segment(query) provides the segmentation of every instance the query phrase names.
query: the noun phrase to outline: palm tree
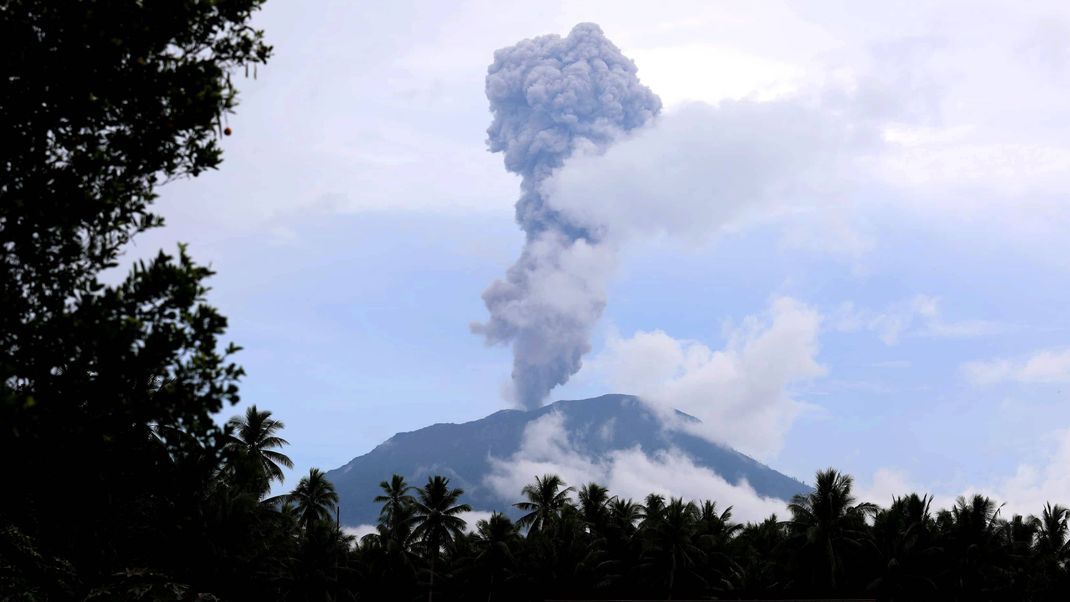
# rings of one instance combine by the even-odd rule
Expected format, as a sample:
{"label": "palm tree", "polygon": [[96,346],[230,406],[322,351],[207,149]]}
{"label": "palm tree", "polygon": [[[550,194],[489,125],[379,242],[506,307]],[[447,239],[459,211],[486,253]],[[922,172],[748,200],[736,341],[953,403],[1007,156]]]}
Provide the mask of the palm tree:
{"label": "palm tree", "polygon": [[1068,531],[1068,520],[1070,520],[1070,510],[1062,506],[1046,503],[1041,516],[1029,518],[1036,532],[1034,551],[1038,566],[1034,577],[1040,589],[1053,591],[1070,583],[1070,539]]}
{"label": "palm tree", "polygon": [[488,520],[480,520],[477,524],[477,546],[478,552],[475,559],[490,576],[487,601],[492,601],[497,579],[514,563],[514,549],[520,540],[516,527],[507,517],[495,511]]}
{"label": "palm tree", "polygon": [[[648,547],[645,554],[647,567],[657,567],[660,574],[663,570],[668,598],[672,600],[681,571],[689,571],[705,557],[703,552],[694,544],[695,529],[699,514],[698,510],[692,502],[685,503],[681,498],[672,498],[668,504],[660,514],[660,519],[646,531],[645,537]],[[696,573],[696,579],[702,581]]]}
{"label": "palm tree", "polygon": [[330,481],[326,477],[324,473],[318,469],[312,468],[307,476],[303,477],[288,498],[294,504],[298,518],[298,523],[302,528],[307,530],[310,526],[328,521],[339,500],[339,497]]}
{"label": "palm tree", "polygon": [[1014,556],[1021,558],[1029,556],[1032,551],[1034,541],[1038,534],[1038,525],[1032,520],[1027,519],[1015,513],[1009,521],[1000,521],[998,524],[1004,544]]}
{"label": "palm tree", "polygon": [[614,499],[608,495],[608,489],[595,483],[591,483],[582,487],[578,494],[581,513],[589,531],[593,534],[603,534],[609,519],[609,503]]}
{"label": "palm tree", "polygon": [[774,591],[783,584],[785,563],[787,555],[794,555],[794,551],[786,549],[788,540],[788,523],[780,521],[774,513],[761,523],[747,523],[731,541],[732,558],[728,568],[728,573],[723,580],[728,589],[748,594],[740,597],[772,597],[760,595],[764,592]]}
{"label": "palm tree", "polygon": [[1049,502],[1045,504],[1045,507],[1040,518],[1031,517],[1031,522],[1036,526],[1037,532],[1036,550],[1039,556],[1059,562],[1070,559],[1070,543],[1068,521],[1070,517],[1070,510],[1060,505],[1053,505]]}
{"label": "palm tree", "polygon": [[907,496],[894,498],[890,508],[878,511],[874,517],[871,541],[879,560],[879,575],[870,581],[869,589],[890,600],[911,599],[930,596],[936,589],[936,583],[932,577],[936,572],[932,567],[932,559],[941,551],[934,544],[933,528],[934,523],[930,510],[932,500],[930,496],[913,493]]}
{"label": "palm tree", "polygon": [[737,532],[742,529],[742,525],[731,523],[733,506],[730,506],[718,514],[716,501],[706,500],[698,510],[698,530],[699,536],[708,541],[711,545],[718,547],[723,545]]}
{"label": "palm tree", "polygon": [[435,566],[442,547],[449,547],[456,538],[462,537],[466,522],[457,515],[472,510],[468,504],[456,504],[464,491],[459,488],[449,488],[449,479],[441,476],[429,477],[427,484],[422,488],[417,490],[417,498],[414,502],[416,528],[412,532],[412,538],[422,543],[430,561],[430,582],[428,592],[428,601],[433,600]]}
{"label": "palm tree", "polygon": [[388,538],[392,541],[403,546],[408,538],[414,510],[414,499],[409,493],[413,488],[407,484],[403,476],[394,474],[389,482],[383,480],[379,485],[385,494],[374,497],[374,501],[383,505],[380,514],[379,522],[384,529]]}
{"label": "palm tree", "polygon": [[665,500],[663,496],[659,494],[651,493],[645,499],[642,510],[643,527],[651,527],[659,522],[662,518],[665,508]]}
{"label": "palm tree", "polygon": [[227,446],[248,463],[261,496],[267,492],[273,479],[283,483],[284,475],[281,467],[292,468],[293,464],[289,457],[275,450],[289,444],[276,434],[285,427],[281,421],[271,418],[272,413],[268,411],[259,411],[254,404],[248,408],[244,416],[234,416],[228,420],[227,425],[232,432],[228,435]]}
{"label": "palm tree", "polygon": [[535,484],[526,485],[521,492],[528,500],[514,504],[514,507],[526,512],[516,523],[521,527],[527,527],[529,535],[544,530],[558,519],[563,509],[570,504],[568,494],[575,490],[571,487],[564,487],[565,483],[558,475],[547,474],[536,478]]}
{"label": "palm tree", "polygon": [[611,524],[625,536],[629,536],[634,532],[637,521],[641,519],[643,514],[643,508],[629,499],[614,497],[609,503],[609,511]]}
{"label": "palm tree", "polygon": [[982,593],[995,587],[1005,564],[1003,553],[1005,549],[1000,543],[999,514],[1003,506],[982,495],[975,495],[969,499],[960,496],[951,510],[942,510],[938,516],[937,522],[946,538],[949,547],[948,554],[952,567],[950,574],[951,584],[957,595],[963,598],[982,598]]}
{"label": "palm tree", "polygon": [[838,588],[838,582],[843,573],[843,556],[846,548],[856,549],[861,546],[866,516],[875,513],[878,507],[869,503],[857,503],[851,492],[853,480],[850,476],[830,468],[824,471],[818,471],[814,491],[804,495],[796,495],[788,506],[792,516],[790,523],[792,534],[804,547],[814,549],[824,572],[823,584],[834,591]]}

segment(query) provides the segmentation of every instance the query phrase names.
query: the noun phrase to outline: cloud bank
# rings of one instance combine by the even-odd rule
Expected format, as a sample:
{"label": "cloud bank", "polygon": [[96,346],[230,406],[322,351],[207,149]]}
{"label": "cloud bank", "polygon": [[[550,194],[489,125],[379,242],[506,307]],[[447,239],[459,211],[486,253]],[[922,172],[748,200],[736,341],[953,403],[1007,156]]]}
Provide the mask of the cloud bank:
{"label": "cloud bank", "polygon": [[1010,518],[1013,514],[1038,515],[1046,503],[1063,503],[1070,498],[1070,429],[1062,429],[1048,435],[1053,451],[1043,463],[1021,463],[1012,476],[987,484],[970,486],[957,491],[936,487],[928,487],[915,482],[905,471],[889,468],[883,468],[876,471],[868,482],[859,487],[856,494],[859,499],[888,506],[894,497],[913,493],[928,493],[934,496],[933,509],[951,508],[958,496],[969,497],[976,494],[984,495],[1005,506],[1001,513],[1001,518]]}
{"label": "cloud bank", "polygon": [[638,448],[616,450],[601,458],[592,458],[576,449],[571,441],[564,416],[555,411],[529,423],[525,429],[519,449],[510,458],[491,458],[491,470],[484,483],[504,501],[516,501],[523,486],[544,474],[557,474],[569,484],[576,487],[592,481],[607,487],[613,495],[640,500],[650,493],[682,497],[689,500],[715,499],[721,507],[732,506],[735,520],[759,521],[776,512],[784,513],[784,501],[759,496],[745,481],[735,486],[711,471],[695,464],[687,455],[678,450],[661,451],[648,455]]}
{"label": "cloud bank", "polygon": [[[752,456],[767,458],[779,451],[784,437],[803,405],[790,395],[790,386],[824,375],[825,369],[817,360],[821,315],[814,309],[792,298],[775,298],[763,314],[745,317],[738,325],[727,327],[725,347],[716,350],[696,341],[678,340],[661,331],[639,332],[628,338],[610,337],[605,349],[592,363],[592,369],[600,374],[616,389],[636,394],[670,426],[688,431],[714,442],[726,444]],[[675,420],[674,410],[679,410],[701,419],[700,425]]]}

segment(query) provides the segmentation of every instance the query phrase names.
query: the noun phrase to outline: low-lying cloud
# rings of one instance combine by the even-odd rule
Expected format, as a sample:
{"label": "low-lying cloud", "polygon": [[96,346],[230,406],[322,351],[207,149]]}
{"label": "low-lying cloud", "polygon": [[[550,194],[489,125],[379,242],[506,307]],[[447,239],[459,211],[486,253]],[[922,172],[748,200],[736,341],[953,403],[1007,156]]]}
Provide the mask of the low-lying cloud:
{"label": "low-lying cloud", "polygon": [[520,448],[509,458],[491,458],[491,470],[484,483],[504,501],[517,501],[522,488],[544,474],[557,474],[569,484],[577,487],[592,481],[608,487],[612,495],[639,500],[652,493],[695,500],[713,499],[722,507],[732,506],[735,520],[750,521],[761,520],[774,513],[784,514],[784,502],[778,499],[761,497],[745,482],[732,484],[710,470],[697,465],[684,453],[675,449],[659,451],[648,455],[638,448],[616,450],[602,457],[593,458],[577,449],[570,437],[565,418],[562,414],[553,412],[529,423],[525,429]]}
{"label": "low-lying cloud", "polygon": [[[479,520],[489,520],[493,513],[489,511],[475,510],[465,512],[456,515],[466,522],[465,532],[470,533],[476,531]],[[343,526],[343,533],[356,537],[358,541],[365,536],[378,533],[377,525],[371,524],[363,524],[355,526]]]}
{"label": "low-lying cloud", "polygon": [[[593,360],[591,368],[618,390],[636,394],[669,425],[702,436],[711,441],[728,445],[754,456],[768,458],[780,450],[784,436],[804,406],[790,395],[790,386],[824,375],[825,369],[818,361],[818,339],[822,318],[818,311],[795,299],[781,296],[773,300],[763,314],[749,316],[727,330],[725,347],[715,350],[700,342],[675,338],[662,331],[638,332],[629,338],[611,337],[602,353]],[[676,409],[701,419],[702,423],[681,422],[675,418]]]}
{"label": "low-lying cloud", "polygon": [[871,478],[857,489],[856,495],[859,499],[888,506],[894,498],[914,492],[934,495],[933,509],[950,508],[958,496],[969,497],[976,494],[984,495],[1004,506],[1000,517],[1009,518],[1014,514],[1038,515],[1046,503],[1063,503],[1070,498],[1070,428],[1049,434],[1053,450],[1044,463],[1021,463],[1013,475],[987,484],[978,484],[963,488],[958,491],[922,485],[913,480],[907,472],[898,469],[884,468],[877,470]]}

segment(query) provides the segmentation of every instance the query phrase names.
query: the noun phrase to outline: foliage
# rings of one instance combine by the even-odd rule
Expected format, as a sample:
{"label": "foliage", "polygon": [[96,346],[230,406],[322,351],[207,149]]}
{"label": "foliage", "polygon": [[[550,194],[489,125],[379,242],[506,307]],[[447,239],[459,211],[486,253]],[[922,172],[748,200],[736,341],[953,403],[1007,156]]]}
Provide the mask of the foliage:
{"label": "foliage", "polygon": [[[513,521],[499,513],[476,523],[470,533],[452,532],[453,541],[437,550],[412,537],[400,543],[406,562],[390,563],[381,536],[367,536],[355,553],[357,593],[369,599],[420,599],[428,592],[401,586],[434,567],[436,600],[644,599],[729,599],[864,598],[884,600],[946,599],[951,600],[1055,600],[1070,583],[1070,544],[1065,523],[1067,511],[1049,504],[1039,517],[998,518],[998,505],[983,496],[959,500],[954,507],[933,516],[930,497],[913,494],[895,498],[887,509],[854,500],[851,477],[831,469],[817,473],[814,491],[789,503],[790,519],[741,524],[732,521],[732,508],[720,510],[714,500],[690,501],[650,494],[642,505],[615,496],[597,484],[586,484],[573,499],[565,482],[554,475],[541,475],[522,490],[521,518],[536,512],[540,519]],[[389,533],[388,523],[420,503],[410,498],[404,478],[396,475],[382,484],[380,534]],[[443,477],[430,477],[428,484],[444,492]]]}
{"label": "foliage", "polygon": [[248,408],[244,416],[230,418],[227,424],[231,431],[227,439],[226,447],[233,455],[232,462],[249,464],[240,473],[248,474],[253,481],[248,485],[258,489],[264,494],[268,493],[272,481],[282,482],[285,478],[281,467],[294,468],[290,458],[275,449],[288,445],[287,441],[276,434],[285,427],[281,421],[271,418],[272,413],[268,411],[259,411],[254,404]]}
{"label": "foliage", "polygon": [[68,592],[43,592],[44,597],[78,597],[134,570],[186,572],[178,559],[215,536],[203,530],[221,509],[205,510],[208,502],[225,504],[227,512],[244,502],[214,480],[224,458],[227,433],[215,423],[214,414],[238,399],[237,382],[243,372],[230,358],[237,348],[220,344],[227,320],[205,300],[210,270],[194,263],[184,248],[133,264],[126,278],[112,285],[123,248],[136,235],[163,222],[151,209],[156,185],[218,167],[222,119],[237,105],[232,73],[265,62],[271,51],[249,20],[263,0],[171,0],[163,2],[128,0],[0,0],[0,62],[4,71],[0,81],[0,319],[0,454],[9,459],[7,481],[19,484],[19,495],[0,495],[0,528],[36,552],[4,557],[10,584],[51,567],[72,566]]}

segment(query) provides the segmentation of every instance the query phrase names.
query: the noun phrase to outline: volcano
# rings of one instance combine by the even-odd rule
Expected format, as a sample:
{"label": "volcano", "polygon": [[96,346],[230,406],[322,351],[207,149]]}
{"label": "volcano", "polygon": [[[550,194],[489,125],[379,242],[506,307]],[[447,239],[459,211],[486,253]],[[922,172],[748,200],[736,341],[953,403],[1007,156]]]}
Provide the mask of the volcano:
{"label": "volcano", "polygon": [[[556,411],[563,417],[571,445],[584,456],[596,461],[615,451],[639,448],[648,455],[667,450],[685,454],[695,465],[708,469],[732,484],[747,483],[762,497],[790,500],[792,496],[810,491],[808,486],[767,466],[736,450],[678,430],[664,429],[658,417],[637,398],[629,395],[610,394],[590,399],[557,401],[535,410],[501,410],[481,419],[460,424],[444,423],[394,435],[371,451],[326,474],[340,495],[340,517],[343,524],[351,526],[376,523],[380,507],[372,501],[380,492],[379,483],[396,473],[404,476],[410,484],[421,485],[430,474],[448,476],[452,486],[464,488],[463,500],[475,510],[513,513],[511,504],[519,499],[520,490],[506,500],[486,484],[486,478],[491,473],[493,460],[506,461],[519,449],[526,426]],[[679,413],[683,420],[698,421],[693,417]]]}

